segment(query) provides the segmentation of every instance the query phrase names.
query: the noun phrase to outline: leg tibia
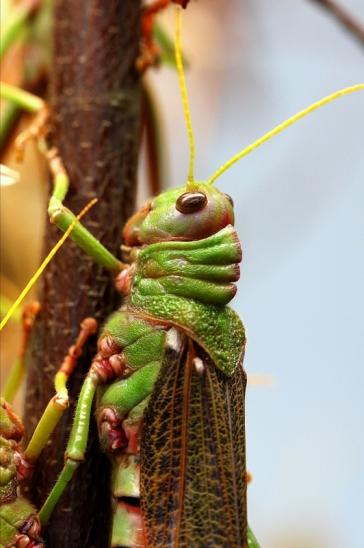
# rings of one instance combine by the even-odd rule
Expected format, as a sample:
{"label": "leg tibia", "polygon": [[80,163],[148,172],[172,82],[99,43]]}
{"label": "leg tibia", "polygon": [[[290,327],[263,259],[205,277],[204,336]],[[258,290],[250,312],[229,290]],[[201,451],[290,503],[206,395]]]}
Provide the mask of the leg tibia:
{"label": "leg tibia", "polygon": [[58,478],[56,483],[46,501],[42,507],[39,513],[39,517],[42,525],[43,526],[47,523],[59,499],[63,493],[72,477],[79,464],[79,462],[67,460],[60,475]]}
{"label": "leg tibia", "polygon": [[24,453],[24,458],[28,461],[33,462],[40,454],[69,404],[68,393],[66,384],[76,365],[85,343],[91,335],[95,334],[97,329],[97,322],[92,318],[87,318],[82,322],[81,327],[76,343],[69,348],[66,356],[60,368],[55,377],[55,384],[56,394],[50,401],[40,420]]}
{"label": "leg tibia", "polygon": [[[70,238],[82,249],[99,264],[112,271],[119,272],[123,267],[122,263],[107,250],[79,221],[72,231]],[[65,232],[75,219],[75,215],[63,205],[61,201],[54,198],[51,198],[48,210],[51,221],[59,228]]]}
{"label": "leg tibia", "polygon": [[87,444],[90,418],[92,408],[92,404],[97,385],[97,380],[93,374],[89,373],[85,380],[78,400],[75,417],[65,455],[65,465],[56,483],[48,497],[39,514],[43,525],[47,522],[54,508],[78,466],[84,459]]}

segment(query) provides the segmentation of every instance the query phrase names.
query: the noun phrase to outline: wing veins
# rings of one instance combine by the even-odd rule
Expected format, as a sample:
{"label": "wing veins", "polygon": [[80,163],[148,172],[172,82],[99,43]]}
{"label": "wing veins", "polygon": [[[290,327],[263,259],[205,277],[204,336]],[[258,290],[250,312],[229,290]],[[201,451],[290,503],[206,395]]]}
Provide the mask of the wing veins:
{"label": "wing veins", "polygon": [[[214,395],[215,394],[213,385],[211,377],[211,372],[207,367],[207,376],[209,384],[210,390],[211,395],[212,393],[212,405],[211,405],[214,416],[213,424],[217,441],[217,451],[220,464],[223,463],[224,457],[222,453],[222,447],[220,434],[218,426],[218,419],[216,409],[216,403]],[[225,470],[223,466],[221,466],[221,473],[223,477],[222,486],[222,492],[224,500],[224,503],[228,508],[229,504],[229,497],[226,489],[227,481]],[[232,525],[230,518],[230,512],[228,513],[229,517],[230,525]],[[230,440],[231,442],[231,436],[229,436]]]}
{"label": "wing veins", "polygon": [[186,488],[186,474],[188,454],[188,430],[189,408],[191,389],[191,383],[193,363],[193,348],[191,339],[188,339],[188,347],[184,380],[183,393],[182,416],[181,448],[180,452],[181,458],[181,465],[179,497],[177,513],[176,534],[177,541],[179,545],[182,518],[185,504]]}

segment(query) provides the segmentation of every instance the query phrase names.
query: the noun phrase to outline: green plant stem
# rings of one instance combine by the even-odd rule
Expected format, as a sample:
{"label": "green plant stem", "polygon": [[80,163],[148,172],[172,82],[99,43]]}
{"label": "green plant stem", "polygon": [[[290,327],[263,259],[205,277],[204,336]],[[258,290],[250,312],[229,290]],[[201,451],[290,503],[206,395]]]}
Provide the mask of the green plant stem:
{"label": "green plant stem", "polygon": [[[174,41],[169,36],[162,26],[157,22],[155,22],[153,28],[153,35],[154,39],[160,48],[160,56],[162,63],[163,63],[176,69],[175,52],[175,48]],[[185,56],[182,54],[183,63],[185,67],[188,67],[188,62]]]}
{"label": "green plant stem", "polygon": [[13,127],[13,126],[18,114],[18,105],[12,102],[7,102],[4,106],[1,113],[0,124],[0,150],[3,148]]}
{"label": "green plant stem", "polygon": [[3,394],[4,399],[11,404],[13,402],[16,394],[23,381],[25,373],[25,365],[23,359],[18,358],[12,367],[8,376],[5,386]]}
{"label": "green plant stem", "polygon": [[34,0],[25,2],[12,11],[12,14],[1,33],[0,48],[0,59],[1,61],[9,47],[19,39],[27,28],[27,24],[34,13],[39,6],[39,0]]}
{"label": "green plant stem", "polygon": [[8,100],[15,104],[15,105],[24,109],[30,112],[35,113],[39,112],[45,105],[44,101],[39,97],[21,89],[15,86],[8,84],[4,82],[0,82],[0,94],[1,98]]}

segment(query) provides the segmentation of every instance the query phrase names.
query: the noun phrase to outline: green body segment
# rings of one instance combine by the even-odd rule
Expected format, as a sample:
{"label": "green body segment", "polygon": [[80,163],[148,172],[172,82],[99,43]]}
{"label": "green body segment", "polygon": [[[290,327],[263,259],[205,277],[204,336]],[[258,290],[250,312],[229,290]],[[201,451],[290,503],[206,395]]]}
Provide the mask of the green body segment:
{"label": "green body segment", "polygon": [[129,368],[136,369],[144,366],[153,361],[160,361],[163,355],[164,347],[165,334],[164,330],[156,329],[151,323],[125,313],[125,311],[118,311],[109,318],[105,325],[101,336],[110,335],[121,347]]}
{"label": "green body segment", "polygon": [[101,337],[110,336],[117,342],[120,347],[127,365],[130,369],[135,370],[133,374],[125,378],[117,380],[105,388],[101,388],[102,394],[99,400],[99,408],[111,406],[121,415],[129,414],[130,419],[138,415],[139,409],[138,405],[149,396],[153,389],[160,367],[164,352],[165,336],[165,330],[156,327],[151,323],[139,318],[133,314],[129,314],[126,310],[120,310],[112,315],[105,324]]}
{"label": "green body segment", "polygon": [[100,402],[100,406],[110,406],[115,408],[120,414],[124,415],[150,395],[153,390],[156,379],[159,373],[160,362],[157,361],[146,364],[128,378],[117,381],[110,385],[105,391]]}
{"label": "green body segment", "polygon": [[0,404],[0,546],[5,548],[15,545],[17,538],[22,537],[23,546],[27,546],[26,542],[32,542],[31,546],[43,547],[43,543],[39,536],[39,523],[35,507],[25,498],[21,495],[19,484],[20,480],[19,467],[21,467],[21,449],[20,445],[24,431],[23,424],[6,401],[1,397]]}
{"label": "green body segment", "polygon": [[134,455],[123,455],[122,458],[115,458],[113,463],[112,478],[112,494],[116,499],[124,497],[138,498],[140,494],[140,489],[139,484],[140,480],[138,463]]}
{"label": "green body segment", "polygon": [[[136,344],[130,337],[130,332],[134,331],[138,332],[140,342],[148,338],[141,333],[142,320],[138,316],[149,319],[149,329],[164,323],[166,329],[174,325],[202,346],[212,359],[217,367],[227,376],[232,377],[242,358],[245,340],[244,328],[239,318],[226,304],[232,297],[235,292],[231,282],[236,281],[239,274],[237,265],[241,258],[241,251],[234,229],[230,226],[218,233],[202,241],[182,242],[165,242],[152,244],[138,252],[135,275],[127,309],[135,314],[135,326],[131,329],[128,325],[126,331],[128,335],[121,340],[120,331],[121,323],[113,318],[111,322],[113,330],[107,322],[105,331],[113,335],[119,343],[131,343],[131,347]],[[114,467],[113,496],[129,496],[133,490],[129,487],[139,485],[139,466],[135,460],[122,462]],[[115,516],[112,545],[116,545],[121,538],[128,537],[133,528],[134,516],[118,506]],[[106,390],[101,400],[102,405],[109,404],[124,413],[125,408],[122,404],[118,387],[126,381],[117,381]],[[228,291],[221,302],[221,284],[226,284]],[[248,531],[249,547],[257,547]],[[169,281],[168,285],[159,283],[161,279]],[[123,348],[124,355],[128,354],[127,348]],[[134,544],[129,536],[130,546]],[[182,296],[178,293],[182,286]],[[178,285],[179,279],[184,282]],[[141,373],[141,369],[133,375]],[[154,348],[149,346],[151,353]],[[158,373],[161,365],[159,361]]]}
{"label": "green body segment", "polygon": [[27,519],[34,518],[37,516],[36,510],[30,502],[23,497],[16,497],[12,502],[0,504],[0,546],[8,547],[9,546],[13,546],[15,537]]}
{"label": "green body segment", "polygon": [[[235,282],[239,276],[238,265],[241,259],[241,250],[234,227],[228,226],[216,234],[203,240],[188,242],[165,242],[151,245],[141,250],[137,257],[135,274],[130,297],[130,304],[135,311],[149,316],[155,321],[164,321],[166,325],[179,327],[204,348],[219,369],[228,375],[232,375],[241,360],[245,341],[245,334],[243,324],[235,312],[225,305],[230,301],[235,293],[235,286],[231,285],[232,278]],[[174,274],[177,264],[180,269],[178,277]],[[206,279],[219,281],[208,283]],[[220,290],[224,286],[224,294]]]}

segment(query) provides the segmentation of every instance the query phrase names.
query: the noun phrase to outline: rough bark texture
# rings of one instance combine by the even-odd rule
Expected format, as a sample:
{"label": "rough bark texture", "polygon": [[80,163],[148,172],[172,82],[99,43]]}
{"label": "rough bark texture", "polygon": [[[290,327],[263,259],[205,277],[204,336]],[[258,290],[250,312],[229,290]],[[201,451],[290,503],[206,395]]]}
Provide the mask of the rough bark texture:
{"label": "rough bark texture", "polygon": [[[122,225],[133,210],[139,134],[140,94],[138,76],[133,68],[138,51],[140,22],[140,0],[56,0],[55,5],[54,32],[54,62],[51,74],[53,142],[59,149],[71,181],[71,188],[65,204],[76,213],[95,195],[100,200],[82,221],[114,254],[119,252]],[[76,338],[81,320],[90,314],[102,322],[119,302],[109,273],[95,264],[68,239],[44,274],[40,294],[42,311],[35,327],[29,355],[29,374],[27,386],[25,415],[27,432],[32,432],[53,391],[53,377],[68,347]],[[92,425],[86,461],[78,470],[55,512],[44,534],[48,546],[55,548],[92,547],[105,548],[108,543],[110,516],[109,467],[106,457],[100,454],[94,425]],[[94,340],[84,354],[70,383],[71,406],[36,466],[30,488],[37,506],[43,502],[61,468],[77,395],[95,349]],[[45,252],[61,237],[59,232],[47,222]]]}

